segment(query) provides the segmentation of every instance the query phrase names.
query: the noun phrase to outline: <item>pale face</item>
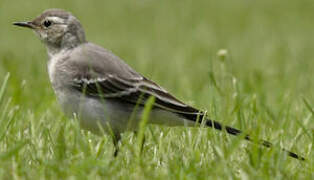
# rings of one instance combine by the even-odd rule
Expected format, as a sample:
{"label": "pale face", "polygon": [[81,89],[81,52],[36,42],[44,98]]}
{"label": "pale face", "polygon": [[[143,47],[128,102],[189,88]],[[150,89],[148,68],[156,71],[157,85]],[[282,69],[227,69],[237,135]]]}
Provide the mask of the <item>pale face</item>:
{"label": "pale face", "polygon": [[15,25],[32,29],[45,44],[48,50],[48,53],[56,53],[64,48],[72,48],[82,43],[86,42],[85,38],[85,34],[83,29],[80,23],[71,13],[58,9],[51,9],[44,12],[33,20],[28,22],[17,22],[13,24]]}
{"label": "pale face", "polygon": [[34,27],[36,28],[33,28],[34,31],[39,37],[43,42],[52,45],[56,45],[56,46],[60,45],[61,42],[63,37],[66,33],[68,30],[68,26],[66,20],[59,17],[53,16],[49,16],[39,21],[41,22]]}

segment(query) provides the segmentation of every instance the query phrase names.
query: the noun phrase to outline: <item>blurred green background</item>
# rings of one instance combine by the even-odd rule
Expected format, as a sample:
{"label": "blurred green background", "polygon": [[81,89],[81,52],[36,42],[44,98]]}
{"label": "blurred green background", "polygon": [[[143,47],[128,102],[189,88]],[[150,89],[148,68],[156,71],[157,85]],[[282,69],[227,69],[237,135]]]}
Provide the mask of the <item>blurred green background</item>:
{"label": "blurred green background", "polygon": [[[0,0],[0,76],[1,82],[7,72],[11,74],[6,93],[7,99],[12,98],[11,106],[19,106],[22,112],[32,114],[35,118],[41,118],[50,113],[46,121],[54,121],[54,117],[62,116],[49,83],[46,66],[47,59],[46,50],[32,31],[12,26],[12,22],[32,19],[46,9],[53,8],[61,8],[72,12],[82,22],[88,40],[109,49],[119,56],[140,73],[156,82],[182,100],[189,104],[208,111],[210,116],[218,120],[252,132],[259,126],[261,136],[277,141],[300,143],[292,146],[302,154],[312,155],[313,133],[313,116],[309,110],[314,103],[314,58],[314,0],[265,0],[261,1],[247,0],[121,0],[92,1],[72,0],[27,1],[23,0]],[[290,176],[289,171],[297,167],[295,162],[282,169],[284,177]],[[229,52],[224,60],[216,54],[221,49],[225,49]],[[313,177],[313,171],[308,176],[296,175],[296,177]],[[250,177],[256,177],[249,170]],[[313,163],[306,167],[314,168]],[[270,169],[265,170],[258,173],[264,173]],[[25,121],[30,117],[25,115]],[[182,178],[188,175],[183,173]]]}

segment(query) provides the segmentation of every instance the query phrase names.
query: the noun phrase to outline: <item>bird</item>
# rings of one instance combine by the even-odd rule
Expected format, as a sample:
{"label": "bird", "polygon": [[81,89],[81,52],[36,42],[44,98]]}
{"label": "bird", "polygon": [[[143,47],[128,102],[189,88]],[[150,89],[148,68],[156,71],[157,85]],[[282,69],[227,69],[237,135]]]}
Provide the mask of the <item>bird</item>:
{"label": "bird", "polygon": [[[149,123],[171,126],[194,126],[204,121],[206,126],[217,130],[224,131],[232,135],[243,135],[244,139],[250,141],[254,141],[248,134],[244,134],[241,130],[228,126],[224,125],[217,121],[211,120],[205,112],[191,106],[179,100],[159,85],[137,72],[112,52],[86,40],[85,33],[80,21],[70,12],[60,9],[48,9],[31,21],[15,22],[14,25],[28,28],[33,30],[46,47],[48,55],[48,70],[49,78],[58,101],[64,113],[69,117],[76,116],[79,121],[82,128],[97,134],[102,127],[107,132],[112,132],[115,138],[114,143],[116,145],[120,138],[120,134],[126,131],[136,131],[142,115],[145,104],[150,97],[154,97],[154,103],[151,109],[149,119]],[[282,149],[290,156],[297,159],[304,160],[304,158],[286,149]],[[258,143],[266,147],[274,146],[269,142],[261,139]]]}

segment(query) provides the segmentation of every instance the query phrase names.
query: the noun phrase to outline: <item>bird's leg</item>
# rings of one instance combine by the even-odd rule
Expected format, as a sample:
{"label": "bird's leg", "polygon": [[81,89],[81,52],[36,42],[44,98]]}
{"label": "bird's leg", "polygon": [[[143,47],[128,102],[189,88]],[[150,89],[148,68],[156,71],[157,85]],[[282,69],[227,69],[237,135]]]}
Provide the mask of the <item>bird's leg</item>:
{"label": "bird's leg", "polygon": [[119,143],[121,139],[121,135],[119,133],[117,134],[112,135],[112,138],[114,146],[115,147],[113,156],[116,157],[117,157],[117,156],[119,152]]}
{"label": "bird's leg", "polygon": [[145,142],[146,142],[146,138],[144,134],[143,138],[140,148],[140,153],[142,154]]}

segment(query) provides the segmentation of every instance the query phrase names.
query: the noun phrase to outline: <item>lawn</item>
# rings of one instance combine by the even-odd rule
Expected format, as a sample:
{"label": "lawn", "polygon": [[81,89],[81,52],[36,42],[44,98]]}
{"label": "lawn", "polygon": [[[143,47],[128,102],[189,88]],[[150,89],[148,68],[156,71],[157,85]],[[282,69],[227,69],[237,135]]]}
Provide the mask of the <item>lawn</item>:
{"label": "lawn", "polygon": [[[245,0],[161,0],[81,1],[69,0],[39,1],[18,1],[0,0],[0,174],[0,179],[193,179],[314,179],[313,143],[314,139],[314,18],[314,2],[310,0],[276,0],[253,1]],[[123,133],[119,155],[113,158],[114,147],[108,135],[98,136],[80,129],[78,121],[65,117],[57,103],[49,81],[46,67],[47,59],[46,49],[31,31],[12,26],[12,22],[32,19],[48,8],[61,8],[72,12],[83,24],[88,40],[109,49],[122,58],[137,71],[156,82],[183,101],[207,112],[211,118],[240,129],[253,136],[271,141],[275,147],[270,149],[261,147],[243,140],[243,137],[231,137],[225,133],[206,128],[166,127],[149,125],[145,127],[144,132],[146,138],[142,153],[139,149],[139,137],[130,132]],[[307,161],[302,161],[291,158],[281,151],[283,147],[291,150],[305,157]]]}

